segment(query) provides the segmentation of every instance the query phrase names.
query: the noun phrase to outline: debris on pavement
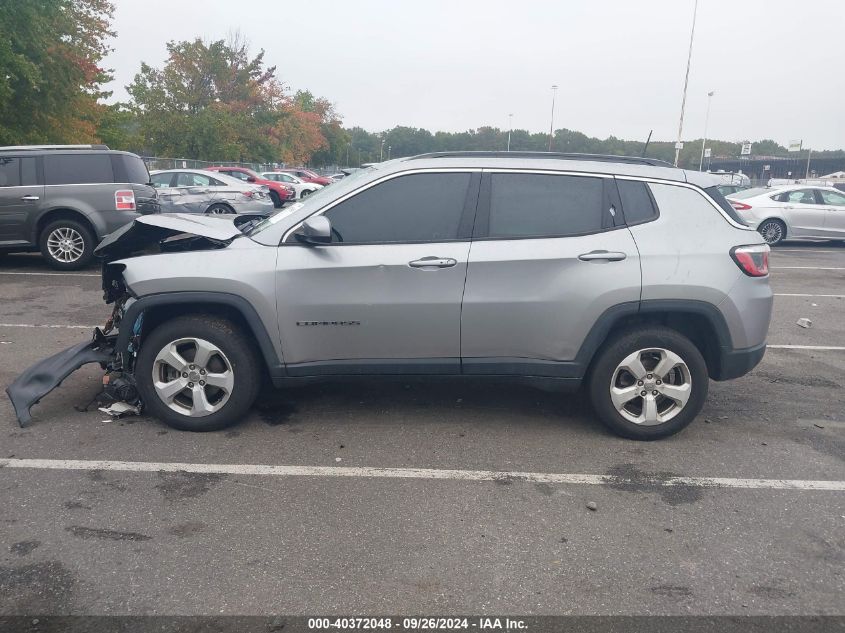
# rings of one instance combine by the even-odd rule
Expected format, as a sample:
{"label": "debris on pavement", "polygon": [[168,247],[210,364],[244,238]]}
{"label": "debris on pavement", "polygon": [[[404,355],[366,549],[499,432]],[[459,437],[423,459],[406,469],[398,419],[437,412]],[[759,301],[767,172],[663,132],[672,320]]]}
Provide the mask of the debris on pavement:
{"label": "debris on pavement", "polygon": [[597,505],[595,502],[591,501],[587,502],[586,506],[589,510],[593,511],[597,511]]}
{"label": "debris on pavement", "polygon": [[806,318],[801,318],[795,323],[799,326],[803,328],[808,328],[812,327],[812,322],[810,319]]}
{"label": "debris on pavement", "polygon": [[115,418],[133,415],[140,415],[140,407],[136,405],[131,405],[125,402],[117,401],[106,407],[99,407],[98,410]]}

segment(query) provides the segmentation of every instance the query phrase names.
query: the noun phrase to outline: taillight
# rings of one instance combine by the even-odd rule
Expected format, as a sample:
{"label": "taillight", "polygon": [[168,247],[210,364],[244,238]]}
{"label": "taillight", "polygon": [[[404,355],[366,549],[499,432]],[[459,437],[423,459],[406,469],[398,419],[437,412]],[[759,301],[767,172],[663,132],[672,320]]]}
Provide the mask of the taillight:
{"label": "taillight", "polygon": [[736,201],[729,200],[730,204],[735,210],[742,211],[747,210],[752,208],[750,205]]}
{"label": "taillight", "polygon": [[115,192],[115,210],[135,210],[136,207],[134,190],[119,190]]}
{"label": "taillight", "polygon": [[746,275],[753,277],[760,277],[767,276],[769,272],[768,264],[770,248],[765,244],[756,244],[758,245],[738,246],[733,248],[730,252],[731,256],[735,262]]}

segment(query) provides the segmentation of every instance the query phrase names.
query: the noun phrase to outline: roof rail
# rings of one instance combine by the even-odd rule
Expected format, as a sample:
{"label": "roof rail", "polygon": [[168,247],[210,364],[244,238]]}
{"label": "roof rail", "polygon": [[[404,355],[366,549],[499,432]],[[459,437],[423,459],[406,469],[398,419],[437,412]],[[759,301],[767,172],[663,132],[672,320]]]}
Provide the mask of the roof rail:
{"label": "roof rail", "polygon": [[593,161],[598,162],[608,162],[666,167],[674,167],[674,165],[659,159],[625,156],[579,153],[570,153],[526,151],[445,151],[428,153],[409,157],[409,160],[436,158],[458,158],[462,157],[479,158],[528,158]]}
{"label": "roof rail", "polygon": [[0,146],[0,150],[5,151],[26,151],[49,150],[107,150],[111,149],[107,145],[101,144],[75,144],[71,145],[31,145],[9,146]]}

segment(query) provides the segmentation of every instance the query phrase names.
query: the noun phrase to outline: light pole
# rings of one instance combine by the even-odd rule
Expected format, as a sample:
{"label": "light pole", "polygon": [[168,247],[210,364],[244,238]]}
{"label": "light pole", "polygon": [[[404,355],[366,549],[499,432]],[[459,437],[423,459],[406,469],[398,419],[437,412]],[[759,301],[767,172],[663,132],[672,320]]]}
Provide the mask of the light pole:
{"label": "light pole", "polygon": [[698,0],[695,0],[693,19],[690,37],[690,41],[685,79],[681,107],[678,134],[678,138],[676,144],[676,149],[674,165],[678,166],[681,143],[682,132],[684,117],[685,103],[687,91],[693,45],[695,26],[697,11]]}
{"label": "light pole", "polygon": [[507,141],[507,150],[509,153],[510,149],[511,138],[512,126],[512,119],[513,115],[511,112],[509,115],[508,113],[509,121],[509,127]]}
{"label": "light pole", "polygon": [[390,160],[391,156],[391,147],[392,146],[388,145],[388,160]]}
{"label": "light pole", "polygon": [[704,132],[704,136],[702,141],[700,162],[699,171],[702,171],[704,154],[705,150],[705,145],[707,137],[707,132],[711,102],[715,91],[712,91],[707,94],[708,98],[705,121]]}
{"label": "light pole", "polygon": [[552,99],[551,116],[549,138],[549,150],[551,153],[552,145],[553,131],[554,119],[555,101],[556,93],[558,86],[553,84],[551,88],[553,93]]}
{"label": "light pole", "polygon": [[380,155],[379,162],[382,162],[383,160],[383,152],[385,140],[384,138],[381,139],[380,150]]}

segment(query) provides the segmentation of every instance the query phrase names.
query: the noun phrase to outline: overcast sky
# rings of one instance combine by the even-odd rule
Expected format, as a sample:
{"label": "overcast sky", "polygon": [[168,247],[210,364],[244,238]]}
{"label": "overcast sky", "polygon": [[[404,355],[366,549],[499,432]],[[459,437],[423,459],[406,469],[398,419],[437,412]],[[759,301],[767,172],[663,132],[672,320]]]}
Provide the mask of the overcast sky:
{"label": "overcast sky", "polygon": [[[125,87],[144,61],[155,66],[165,61],[165,43],[170,40],[219,39],[238,28],[255,50],[265,49],[267,61],[290,89],[307,89],[334,102],[346,125],[359,125],[374,132],[402,125],[455,132],[487,125],[506,129],[512,112],[514,128],[548,131],[553,83],[559,85],[554,124],[594,136],[644,140],[651,128],[656,140],[673,140],[677,133],[694,0],[296,0],[116,0],[114,51],[105,63],[115,70],[114,99],[126,99]],[[845,0],[699,0],[683,138],[702,136],[708,91],[714,91],[708,136],[733,141],[772,138],[784,144],[793,139],[803,139],[805,148],[845,149],[845,72],[842,67],[845,36]]]}

